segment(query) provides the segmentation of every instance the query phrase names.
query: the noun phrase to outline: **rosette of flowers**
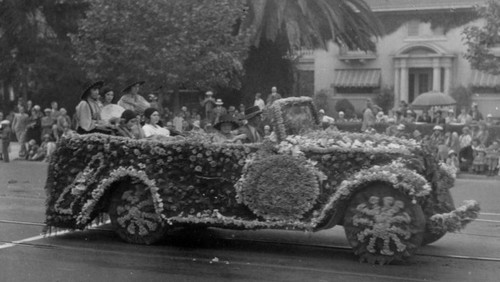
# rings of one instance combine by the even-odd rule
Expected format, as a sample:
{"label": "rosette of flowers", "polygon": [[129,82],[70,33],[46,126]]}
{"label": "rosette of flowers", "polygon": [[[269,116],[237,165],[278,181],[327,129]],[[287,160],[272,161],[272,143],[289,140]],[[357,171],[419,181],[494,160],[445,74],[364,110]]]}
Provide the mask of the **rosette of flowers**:
{"label": "rosette of flowers", "polygon": [[309,161],[304,157],[299,155],[285,154],[276,154],[272,155],[264,154],[253,154],[247,161],[243,170],[242,176],[235,186],[237,194],[237,200],[241,203],[245,204],[253,213],[269,221],[285,221],[292,222],[302,219],[305,214],[312,209],[318,197],[320,190],[320,182],[325,178],[323,173],[316,168],[314,163]]}

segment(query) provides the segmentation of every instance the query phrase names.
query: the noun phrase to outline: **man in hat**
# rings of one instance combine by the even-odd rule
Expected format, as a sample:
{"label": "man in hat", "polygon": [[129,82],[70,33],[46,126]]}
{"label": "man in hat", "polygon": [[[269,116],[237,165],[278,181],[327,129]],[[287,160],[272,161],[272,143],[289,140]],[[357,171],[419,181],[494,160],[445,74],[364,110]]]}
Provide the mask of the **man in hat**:
{"label": "man in hat", "polygon": [[264,101],[261,97],[261,93],[256,93],[254,102],[254,106],[257,106],[261,109],[259,110],[264,110],[265,106],[265,102]]}
{"label": "man in hat", "polygon": [[261,117],[262,112],[258,106],[253,106],[245,109],[245,124],[238,129],[239,134],[244,134],[243,143],[255,143],[263,141],[263,133],[259,132]]}
{"label": "man in hat", "polygon": [[212,121],[214,124],[218,123],[219,120],[221,116],[227,114],[227,110],[221,105],[223,105],[223,101],[221,99],[217,99],[215,104],[216,106],[213,110],[213,116],[214,120]]}
{"label": "man in hat", "polygon": [[88,83],[85,87],[81,95],[81,99],[80,103],[76,106],[77,132],[79,134],[85,134],[97,132],[102,133],[109,133],[108,128],[105,126],[100,117],[100,113],[103,105],[99,101],[99,92],[102,87],[104,83],[103,81],[97,81],[92,83]]}
{"label": "man in hat", "polygon": [[151,107],[150,103],[143,97],[139,93],[140,86],[146,82],[144,81],[129,81],[126,86],[122,91],[124,94],[120,99],[117,104],[125,109],[129,109],[134,111],[137,113],[142,115],[145,109]]}

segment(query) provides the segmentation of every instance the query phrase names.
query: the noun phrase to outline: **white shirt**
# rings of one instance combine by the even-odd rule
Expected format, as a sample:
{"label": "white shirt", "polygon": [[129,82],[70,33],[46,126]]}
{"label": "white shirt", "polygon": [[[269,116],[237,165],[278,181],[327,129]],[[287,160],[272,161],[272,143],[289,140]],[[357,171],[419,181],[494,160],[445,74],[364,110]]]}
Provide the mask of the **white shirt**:
{"label": "white shirt", "polygon": [[166,128],[161,127],[157,125],[147,124],[145,124],[142,128],[144,132],[146,138],[148,137],[157,135],[158,136],[166,136],[166,137],[170,136],[170,133],[168,129]]}
{"label": "white shirt", "polygon": [[263,99],[259,98],[260,99],[255,99],[254,106],[257,106],[261,109],[259,110],[264,110],[265,106],[265,103]]}

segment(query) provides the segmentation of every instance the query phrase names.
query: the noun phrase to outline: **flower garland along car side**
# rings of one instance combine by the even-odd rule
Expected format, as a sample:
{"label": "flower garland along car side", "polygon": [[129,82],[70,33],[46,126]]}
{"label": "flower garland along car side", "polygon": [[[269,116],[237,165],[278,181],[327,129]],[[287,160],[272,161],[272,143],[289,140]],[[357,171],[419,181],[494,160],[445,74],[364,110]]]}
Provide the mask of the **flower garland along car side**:
{"label": "flower garland along car side", "polygon": [[265,114],[271,120],[278,142],[268,140],[259,144],[212,144],[209,136],[199,135],[176,141],[135,140],[98,134],[78,135],[62,138],[50,163],[46,187],[47,195],[46,223],[48,228],[83,229],[102,214],[109,214],[113,226],[120,238],[133,243],[152,244],[165,238],[166,233],[170,228],[200,226],[239,229],[257,229],[266,228],[315,231],[343,224],[349,242],[360,259],[375,263],[385,263],[402,260],[410,256],[422,245],[438,240],[447,232],[460,230],[478,215],[479,207],[475,201],[468,201],[463,207],[455,208],[448,189],[453,186],[454,172],[445,166],[441,166],[414,141],[380,135],[317,130],[318,119],[311,99],[307,97],[294,97],[276,101]]}

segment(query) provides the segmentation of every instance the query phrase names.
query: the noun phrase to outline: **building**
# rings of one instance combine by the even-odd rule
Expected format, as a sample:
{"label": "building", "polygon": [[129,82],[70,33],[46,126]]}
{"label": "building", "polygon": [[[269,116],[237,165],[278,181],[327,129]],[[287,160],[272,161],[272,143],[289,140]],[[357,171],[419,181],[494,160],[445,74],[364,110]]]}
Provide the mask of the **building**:
{"label": "building", "polygon": [[328,92],[328,102],[332,107],[338,99],[347,98],[353,103],[359,112],[364,106],[366,98],[372,98],[383,88],[391,88],[394,92],[395,106],[402,101],[411,102],[420,94],[432,90],[440,91],[448,94],[455,88],[461,86],[471,86],[474,92],[473,98],[483,113],[491,113],[495,116],[500,117],[500,93],[496,93],[495,87],[500,87],[500,76],[493,76],[472,69],[469,63],[463,56],[466,50],[463,40],[462,32],[467,25],[480,25],[483,21],[475,14],[474,6],[485,4],[487,0],[365,0],[383,23],[386,31],[385,35],[377,40],[377,52],[366,52],[353,50],[331,43],[327,51],[319,50],[312,52],[304,52],[298,64],[300,85],[306,85],[306,89],[301,89],[302,93]]}

